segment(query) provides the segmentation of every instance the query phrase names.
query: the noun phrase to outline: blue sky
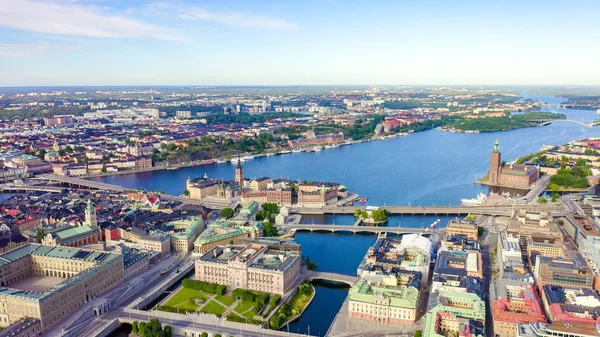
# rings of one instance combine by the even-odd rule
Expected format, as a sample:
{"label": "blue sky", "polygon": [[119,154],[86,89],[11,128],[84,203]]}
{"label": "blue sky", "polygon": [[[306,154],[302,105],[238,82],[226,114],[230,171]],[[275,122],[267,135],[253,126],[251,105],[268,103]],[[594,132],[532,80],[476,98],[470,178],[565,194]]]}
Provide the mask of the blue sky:
{"label": "blue sky", "polygon": [[166,0],[162,1],[123,0],[0,0],[0,86],[29,85],[225,85],[398,84],[555,84],[600,85],[600,1],[432,1],[420,0],[372,1],[296,0],[261,1]]}

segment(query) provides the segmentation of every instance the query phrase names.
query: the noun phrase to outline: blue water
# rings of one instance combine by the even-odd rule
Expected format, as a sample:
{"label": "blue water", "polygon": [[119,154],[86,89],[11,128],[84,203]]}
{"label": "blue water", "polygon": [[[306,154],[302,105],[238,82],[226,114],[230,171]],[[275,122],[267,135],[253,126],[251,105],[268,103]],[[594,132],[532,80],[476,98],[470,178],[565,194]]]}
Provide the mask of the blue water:
{"label": "blue water", "polygon": [[[406,137],[370,142],[312,153],[301,153],[259,158],[244,163],[245,176],[250,178],[265,176],[316,181],[335,181],[343,184],[350,190],[368,198],[370,205],[459,205],[461,198],[472,198],[480,192],[487,192],[487,188],[473,183],[474,179],[486,174],[489,163],[489,156],[495,140],[499,140],[503,160],[509,161],[533,152],[539,151],[542,145],[557,145],[576,139],[600,136],[600,128],[585,128],[574,123],[560,122],[545,126],[499,132],[472,134],[458,134],[434,130],[412,134]],[[353,274],[369,246],[375,242],[375,236],[363,234],[313,234],[301,232],[297,234],[296,241],[302,245],[304,254],[317,264],[321,270]],[[234,179],[234,168],[231,163],[218,165],[186,168],[173,171],[161,171],[97,178],[102,181],[130,187],[163,190],[170,194],[179,195],[183,193],[186,179],[205,175],[221,179]],[[290,331],[307,333],[309,324],[311,335],[324,334],[345,299],[345,290],[324,288],[319,286],[314,301],[301,318],[290,326]],[[595,111],[558,109],[558,104],[566,100],[549,96],[523,94],[524,98],[542,99],[553,106],[543,110],[564,113],[571,120],[590,121],[599,118]],[[391,216],[387,226],[426,227],[437,218],[432,216]],[[354,223],[352,216],[304,216],[302,223],[333,223],[346,225]],[[452,217],[441,217],[443,225]]]}

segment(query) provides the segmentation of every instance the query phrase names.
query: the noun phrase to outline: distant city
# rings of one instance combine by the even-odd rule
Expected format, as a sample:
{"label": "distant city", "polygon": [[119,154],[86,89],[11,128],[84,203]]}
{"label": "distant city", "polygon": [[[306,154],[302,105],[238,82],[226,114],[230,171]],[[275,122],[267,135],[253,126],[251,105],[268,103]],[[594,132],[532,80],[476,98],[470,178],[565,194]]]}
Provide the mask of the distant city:
{"label": "distant city", "polygon": [[[0,337],[19,336],[297,336],[530,337],[567,336],[600,337],[600,117],[600,96],[565,88],[402,86],[297,87],[122,87],[0,88]],[[412,190],[436,195],[430,202],[401,204],[390,197]],[[273,168],[286,164],[285,177]],[[348,171],[360,171],[359,178],[349,179]],[[455,151],[447,158],[435,150]],[[377,150],[377,161],[364,155]],[[414,170],[422,180],[414,181]]]}

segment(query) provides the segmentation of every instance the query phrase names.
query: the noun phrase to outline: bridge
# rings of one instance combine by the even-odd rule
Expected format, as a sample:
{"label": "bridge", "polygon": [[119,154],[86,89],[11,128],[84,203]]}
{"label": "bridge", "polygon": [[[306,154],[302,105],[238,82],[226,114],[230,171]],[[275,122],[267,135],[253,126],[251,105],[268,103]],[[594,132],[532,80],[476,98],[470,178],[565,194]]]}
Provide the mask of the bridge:
{"label": "bridge", "polygon": [[[516,206],[504,204],[502,205],[478,206],[379,206],[379,209],[386,209],[390,214],[405,215],[465,215],[470,214],[494,216],[511,216]],[[294,207],[290,208],[290,213],[303,214],[320,214],[353,215],[357,209],[364,210],[369,206],[344,206],[340,207],[328,206],[320,208]],[[549,205],[519,205],[518,209],[525,209],[529,211],[563,211],[564,207]]]}
{"label": "bridge", "polygon": [[587,122],[575,120],[565,119],[531,119],[533,120],[528,120],[528,122],[533,124],[542,126],[557,122],[568,122],[578,124],[584,127],[592,127],[596,126],[600,124],[600,120],[595,120],[591,122]]}
{"label": "bridge", "polygon": [[346,225],[324,224],[295,224],[291,225],[286,225],[281,227],[297,231],[308,231],[312,232],[316,231],[329,232],[333,233],[338,232],[344,232],[358,233],[362,232],[379,234],[380,233],[390,233],[398,235],[407,234],[417,234],[423,232],[422,228],[389,227],[387,226],[358,226]]}
{"label": "bridge", "polygon": [[66,189],[59,187],[39,185],[8,185],[6,186],[1,186],[0,191],[5,192],[24,192],[33,191],[53,193],[61,193]]}
{"label": "bridge", "polygon": [[[43,174],[35,177],[34,179],[45,180],[51,183],[53,182],[58,183],[65,184],[73,188],[82,188],[122,193],[131,192],[135,192],[136,190],[132,188],[128,188],[118,185],[109,184],[101,182],[75,177],[63,176],[52,174]],[[222,209],[230,206],[229,202],[226,203],[215,201],[197,200],[160,193],[156,193],[162,200],[178,202],[186,204],[197,205],[207,207],[213,209]]]}
{"label": "bridge", "polygon": [[350,286],[354,285],[358,280],[358,276],[349,275],[336,273],[305,270],[303,273],[305,277],[309,280],[322,280],[336,282],[340,283],[344,283]]}

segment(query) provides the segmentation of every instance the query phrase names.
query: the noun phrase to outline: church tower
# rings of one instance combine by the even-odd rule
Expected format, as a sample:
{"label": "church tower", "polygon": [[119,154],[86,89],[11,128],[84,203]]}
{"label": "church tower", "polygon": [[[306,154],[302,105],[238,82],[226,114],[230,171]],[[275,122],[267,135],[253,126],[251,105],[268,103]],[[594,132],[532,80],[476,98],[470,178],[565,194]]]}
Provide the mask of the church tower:
{"label": "church tower", "polygon": [[237,164],[235,172],[235,181],[242,189],[244,185],[244,181],[243,168],[241,164],[241,160],[238,158]]}
{"label": "church tower", "polygon": [[85,211],[85,224],[91,227],[97,227],[97,216],[96,211],[91,200],[88,200],[87,205]]}
{"label": "church tower", "polygon": [[498,140],[495,141],[493,152],[492,150],[490,161],[490,168],[488,177],[489,179],[489,183],[494,184],[498,184],[501,172],[501,154],[499,148],[499,144]]}

